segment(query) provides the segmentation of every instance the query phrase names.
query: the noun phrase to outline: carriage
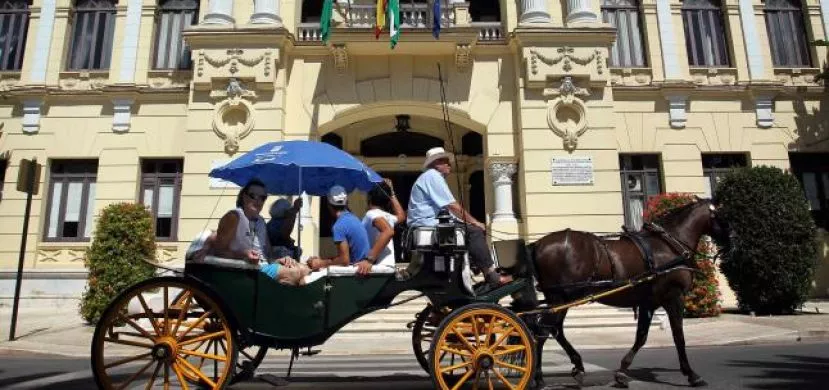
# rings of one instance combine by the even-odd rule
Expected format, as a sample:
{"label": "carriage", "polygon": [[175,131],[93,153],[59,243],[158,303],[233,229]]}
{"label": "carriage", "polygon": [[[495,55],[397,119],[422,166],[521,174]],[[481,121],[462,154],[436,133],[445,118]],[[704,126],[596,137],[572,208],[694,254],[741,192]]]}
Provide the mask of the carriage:
{"label": "carriage", "polygon": [[[410,324],[414,356],[438,389],[457,389],[470,382],[476,387],[522,389],[542,384],[539,358],[547,337],[553,337],[564,347],[574,365],[573,376],[579,381],[585,373],[581,358],[563,336],[563,322],[568,308],[608,297],[623,299],[612,304],[633,306],[648,314],[661,305],[667,309],[680,354],[681,367],[692,385],[705,384],[688,366],[681,329],[680,285],[689,285],[690,273],[676,273],[692,261],[695,250],[675,237],[692,237],[689,242],[697,242],[702,235],[722,231],[712,203],[707,200],[688,205],[673,215],[672,233],[653,225],[649,232],[628,234],[628,243],[614,247],[589,233],[566,230],[551,233],[529,246],[521,240],[493,241],[492,250],[497,266],[514,277],[512,282],[493,289],[479,289],[471,283],[466,241],[466,227],[442,212],[435,227],[410,228],[404,238],[404,252],[409,260],[407,268],[373,267],[369,275],[356,275],[356,267],[332,267],[313,273],[304,286],[283,285],[259,271],[259,267],[239,260],[197,256],[187,260],[184,269],[138,283],[117,296],[105,310],[95,329],[92,345],[92,367],[97,386],[108,389],[168,387],[173,384],[217,389],[252,376],[270,348],[292,352],[288,375],[298,354],[311,355],[340,329],[361,316],[426,295],[429,303]],[[263,177],[291,177],[292,173],[263,171],[291,154],[308,159],[313,180],[302,181],[303,173],[298,171],[303,192],[314,183],[322,193],[334,175],[320,170],[316,159],[323,153],[291,153],[299,141],[265,145],[251,152],[251,164],[233,163]],[[636,342],[623,362],[616,381],[624,385],[624,373],[637,350],[643,345],[651,317],[640,314]],[[340,180],[363,180],[365,190],[381,179],[359,163]],[[633,273],[614,274],[611,263],[622,260]],[[341,169],[354,158],[338,155],[336,169]],[[398,302],[394,299],[407,290],[420,294]],[[558,295],[565,286],[585,293]],[[655,294],[642,285],[652,281],[661,294]],[[507,295],[514,299],[509,307],[498,304]],[[536,300],[537,288],[545,294],[543,305]],[[604,252],[604,269],[593,255]],[[576,241],[587,252],[571,252]],[[270,193],[286,193],[284,189],[267,186]],[[286,180],[272,180],[277,185],[285,185]],[[621,292],[641,286],[631,294]],[[579,260],[583,266],[568,267]]]}
{"label": "carriage", "polygon": [[104,313],[95,330],[92,346],[92,366],[97,385],[102,388],[149,388],[179,383],[184,389],[194,385],[216,389],[252,376],[270,348],[291,350],[291,359],[300,354],[311,354],[341,328],[360,316],[401,303],[392,301],[403,291],[416,291],[426,296],[430,303],[416,318],[412,327],[412,345],[418,361],[431,376],[436,388],[448,389],[462,382],[482,381],[505,388],[525,388],[532,379],[534,364],[534,337],[520,316],[496,303],[506,296],[531,289],[531,271],[521,241],[503,241],[496,246],[500,266],[509,269],[516,277],[512,282],[489,291],[476,293],[470,282],[463,226],[443,220],[437,227],[415,229],[410,232],[407,247],[412,260],[405,270],[375,266],[369,276],[356,276],[354,267],[331,267],[306,285],[292,286],[281,284],[261,273],[257,266],[240,261],[207,256],[201,261],[187,262],[182,274],[152,278],[131,287],[116,298]]}

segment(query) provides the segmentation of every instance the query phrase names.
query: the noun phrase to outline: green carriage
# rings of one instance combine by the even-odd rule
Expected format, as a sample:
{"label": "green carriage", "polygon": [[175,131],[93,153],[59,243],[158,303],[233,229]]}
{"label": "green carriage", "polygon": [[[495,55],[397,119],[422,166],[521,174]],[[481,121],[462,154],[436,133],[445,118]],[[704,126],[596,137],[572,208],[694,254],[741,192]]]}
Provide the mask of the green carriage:
{"label": "green carriage", "polygon": [[476,294],[463,273],[468,272],[463,227],[452,225],[449,229],[418,229],[410,235],[408,252],[412,260],[408,269],[374,269],[369,276],[356,276],[352,267],[332,267],[304,286],[284,286],[258,271],[258,267],[241,261],[209,257],[203,261],[186,263],[183,273],[150,279],[133,286],[116,298],[106,311],[96,327],[92,347],[92,365],[97,384],[102,388],[152,388],[180,384],[182,388],[196,387],[221,388],[236,381],[250,378],[270,348],[290,350],[292,358],[301,352],[323,344],[341,328],[360,316],[395,305],[394,298],[404,291],[418,291],[431,302],[411,323],[413,347],[417,360],[432,378],[436,388],[449,389],[466,382],[506,388],[525,388],[533,377],[535,340],[525,323],[513,312],[497,304],[500,299],[511,294],[534,291],[531,270],[521,241],[498,242],[500,265],[518,276],[513,282],[488,292]]}

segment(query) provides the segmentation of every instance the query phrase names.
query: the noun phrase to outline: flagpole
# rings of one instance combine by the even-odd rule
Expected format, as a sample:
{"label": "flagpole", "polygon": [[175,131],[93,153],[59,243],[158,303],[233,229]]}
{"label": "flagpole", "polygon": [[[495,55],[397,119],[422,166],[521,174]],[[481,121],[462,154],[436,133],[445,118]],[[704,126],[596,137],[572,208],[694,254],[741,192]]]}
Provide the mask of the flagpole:
{"label": "flagpole", "polygon": [[298,241],[297,247],[302,250],[301,244],[301,240],[303,228],[302,220],[304,217],[302,214],[302,209],[306,207],[304,204],[305,200],[303,196],[302,177],[302,167],[299,167],[299,187],[298,191],[299,195],[303,202],[303,206],[300,209],[299,214],[299,218],[296,218],[297,222],[298,233],[297,238],[298,238],[297,243]]}

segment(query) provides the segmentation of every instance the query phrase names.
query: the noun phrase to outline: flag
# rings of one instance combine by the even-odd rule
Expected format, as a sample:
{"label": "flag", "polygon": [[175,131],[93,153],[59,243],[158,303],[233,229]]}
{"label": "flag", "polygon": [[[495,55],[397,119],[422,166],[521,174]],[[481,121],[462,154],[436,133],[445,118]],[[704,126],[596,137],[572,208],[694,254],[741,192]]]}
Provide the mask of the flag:
{"label": "flag", "polygon": [[440,32],[441,28],[441,4],[440,4],[442,0],[433,0],[433,35],[435,39],[439,39]]}
{"label": "flag", "polygon": [[399,3],[399,0],[387,0],[388,6],[389,29],[390,39],[390,47],[394,49],[399,39],[400,33]]}
{"label": "flag", "polygon": [[324,44],[328,42],[330,35],[330,26],[332,17],[333,7],[333,0],[323,0],[323,8],[321,14],[320,25],[321,39]]}
{"label": "flag", "polygon": [[376,10],[376,14],[375,33],[376,39],[378,39],[382,31],[385,26],[385,19],[387,4],[387,0],[377,0]]}

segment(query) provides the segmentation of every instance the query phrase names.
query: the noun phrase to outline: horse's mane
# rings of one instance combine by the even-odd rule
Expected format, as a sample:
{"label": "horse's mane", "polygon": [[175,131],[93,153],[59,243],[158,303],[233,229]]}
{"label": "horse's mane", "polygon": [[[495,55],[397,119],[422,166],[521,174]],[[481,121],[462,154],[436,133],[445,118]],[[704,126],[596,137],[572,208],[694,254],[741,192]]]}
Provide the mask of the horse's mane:
{"label": "horse's mane", "polygon": [[705,199],[698,199],[680,207],[671,210],[655,218],[652,222],[656,223],[666,228],[670,227],[674,227],[687,218],[688,214],[697,206],[706,201]]}

